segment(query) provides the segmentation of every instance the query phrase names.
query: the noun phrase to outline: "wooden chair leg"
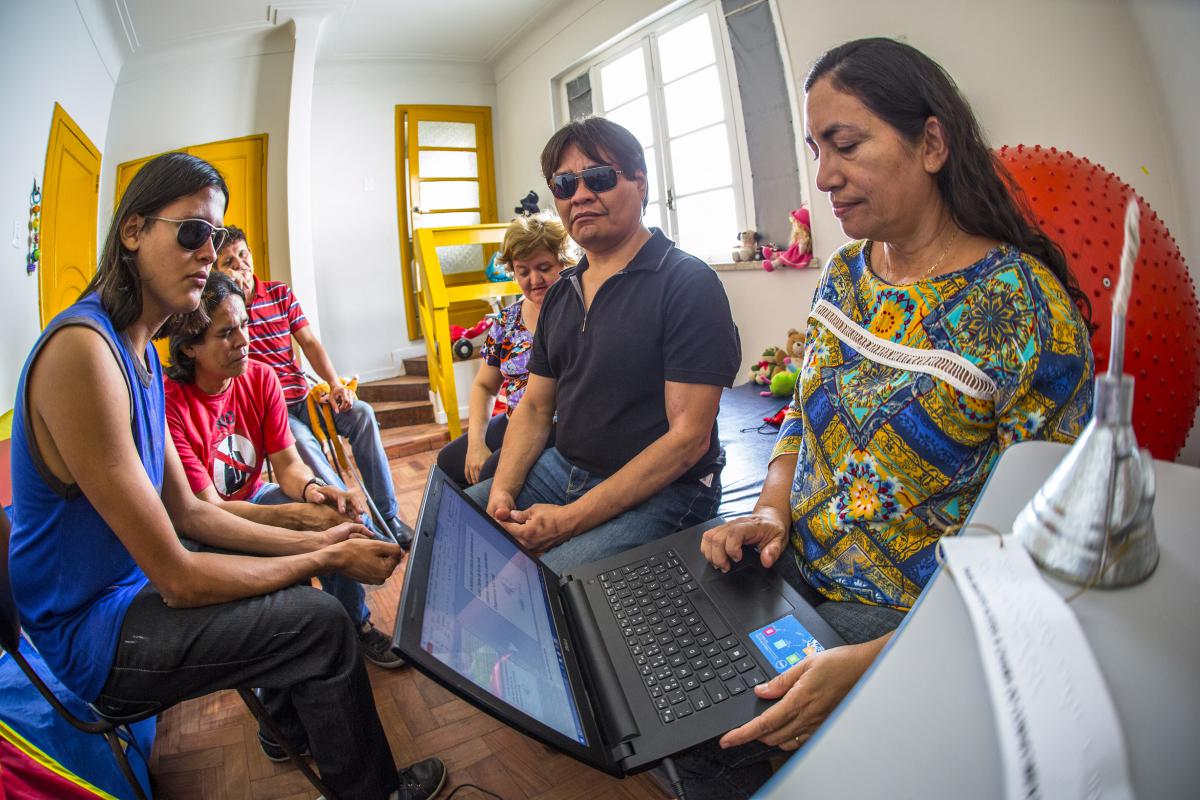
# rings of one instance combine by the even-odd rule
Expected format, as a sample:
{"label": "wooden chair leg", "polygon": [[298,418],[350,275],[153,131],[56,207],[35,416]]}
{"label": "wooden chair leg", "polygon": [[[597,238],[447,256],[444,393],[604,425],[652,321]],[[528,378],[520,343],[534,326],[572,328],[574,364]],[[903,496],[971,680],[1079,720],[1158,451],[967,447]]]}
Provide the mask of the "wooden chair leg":
{"label": "wooden chair leg", "polygon": [[274,721],[270,717],[265,707],[252,689],[242,688],[237,690],[252,714],[270,733],[273,739],[277,742],[306,778],[322,795],[327,800],[337,800],[336,795],[325,785],[300,754],[292,741],[282,733]]}

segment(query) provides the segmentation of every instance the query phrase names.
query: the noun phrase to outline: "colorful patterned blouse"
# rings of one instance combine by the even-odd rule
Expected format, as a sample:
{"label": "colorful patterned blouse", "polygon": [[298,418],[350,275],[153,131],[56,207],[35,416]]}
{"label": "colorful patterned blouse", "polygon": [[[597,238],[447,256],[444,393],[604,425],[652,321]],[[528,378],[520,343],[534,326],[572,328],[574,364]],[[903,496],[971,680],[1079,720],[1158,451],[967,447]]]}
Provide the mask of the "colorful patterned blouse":
{"label": "colorful patterned blouse", "polygon": [[523,298],[501,310],[497,321],[490,330],[480,353],[485,363],[500,369],[502,376],[502,390],[507,400],[506,414],[511,416],[523,395],[528,382],[529,373],[528,363],[534,335],[524,326],[521,313]]}
{"label": "colorful patterned blouse", "polygon": [[819,282],[806,333],[805,354],[796,387],[772,455],[799,454],[791,492],[793,547],[806,580],[828,598],[909,609],[935,569],[935,545],[941,534],[954,532],[966,519],[999,453],[1011,443],[1031,439],[1071,442],[1091,416],[1093,363],[1087,328],[1059,282],[1041,261],[1002,244],[973,265],[955,272],[901,287],[886,282],[870,271],[868,241],[847,244],[831,258]]}

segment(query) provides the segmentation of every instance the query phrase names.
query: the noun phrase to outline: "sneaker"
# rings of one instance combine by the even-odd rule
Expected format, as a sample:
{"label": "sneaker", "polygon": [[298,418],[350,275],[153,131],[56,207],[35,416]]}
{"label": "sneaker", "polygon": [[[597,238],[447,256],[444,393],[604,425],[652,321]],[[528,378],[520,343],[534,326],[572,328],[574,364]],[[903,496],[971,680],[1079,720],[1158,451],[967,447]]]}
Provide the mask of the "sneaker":
{"label": "sneaker", "polygon": [[[259,743],[262,750],[267,759],[276,763],[280,763],[288,761],[289,757],[283,747],[272,739],[259,732],[258,737]],[[300,748],[300,755],[305,758],[311,757],[309,746],[305,743]]]}
{"label": "sneaker", "polygon": [[402,521],[397,516],[385,521],[397,542],[405,550],[409,549],[414,538],[415,534],[412,528]]}
{"label": "sneaker", "polygon": [[437,796],[444,786],[447,773],[445,766],[439,758],[429,758],[399,770],[398,776],[401,782],[400,788],[390,796],[396,800],[428,800]]}
{"label": "sneaker", "polygon": [[358,638],[363,656],[372,663],[382,668],[393,669],[405,666],[405,660],[392,650],[392,639],[377,629],[373,624],[368,621],[359,629]]}

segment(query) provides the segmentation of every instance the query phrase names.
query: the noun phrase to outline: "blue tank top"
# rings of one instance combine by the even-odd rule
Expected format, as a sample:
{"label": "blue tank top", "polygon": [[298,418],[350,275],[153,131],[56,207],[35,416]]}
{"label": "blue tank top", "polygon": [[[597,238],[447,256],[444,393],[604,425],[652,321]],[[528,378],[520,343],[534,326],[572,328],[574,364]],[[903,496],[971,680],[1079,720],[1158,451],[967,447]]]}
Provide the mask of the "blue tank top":
{"label": "blue tank top", "polygon": [[131,406],[131,433],[149,479],[161,494],[163,476],[165,421],[163,381],[157,355],[149,344],[140,358],[131,353],[126,339],[115,330],[96,293],[91,293],[55,317],[45,329],[25,363],[18,386],[12,432],[13,526],[9,556],[13,590],[25,630],[57,678],[84,701],[95,701],[105,683],[112,665],[125,613],[134,596],[148,581],[123,544],[76,485],[65,485],[47,468],[35,444],[26,393],[28,373],[49,337],[63,327],[83,324],[104,336],[127,381]]}

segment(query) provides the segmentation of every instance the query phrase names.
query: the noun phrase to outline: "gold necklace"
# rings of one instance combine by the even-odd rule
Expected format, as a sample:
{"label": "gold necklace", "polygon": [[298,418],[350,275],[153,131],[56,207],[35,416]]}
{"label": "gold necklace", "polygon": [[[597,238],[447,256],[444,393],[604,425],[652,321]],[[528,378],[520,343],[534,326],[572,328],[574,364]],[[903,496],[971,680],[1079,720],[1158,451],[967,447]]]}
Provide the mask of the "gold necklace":
{"label": "gold necklace", "polygon": [[[950,251],[957,238],[959,230],[957,226],[955,226],[951,236],[937,259],[916,281],[912,281],[912,283],[926,279],[932,275],[942,264]],[[888,263],[888,271],[891,282],[898,285],[911,285],[901,283],[897,280],[893,269],[891,263],[890,257],[885,249],[884,253]]]}

